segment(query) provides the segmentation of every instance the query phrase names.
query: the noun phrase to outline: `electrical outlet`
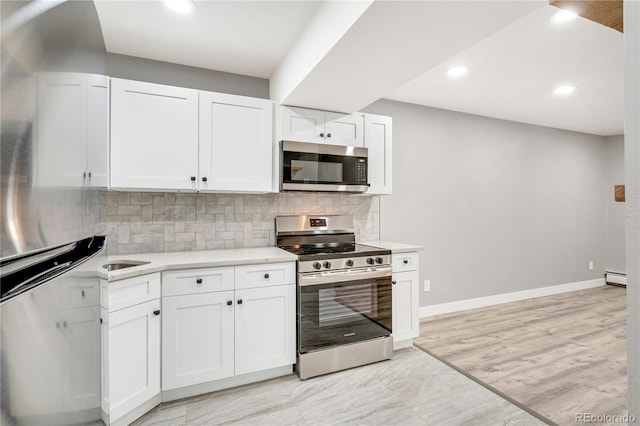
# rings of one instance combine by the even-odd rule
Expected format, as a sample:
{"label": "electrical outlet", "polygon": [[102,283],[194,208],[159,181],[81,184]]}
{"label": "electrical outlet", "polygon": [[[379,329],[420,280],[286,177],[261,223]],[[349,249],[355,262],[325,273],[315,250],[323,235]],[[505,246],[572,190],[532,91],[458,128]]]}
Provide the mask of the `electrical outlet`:
{"label": "electrical outlet", "polygon": [[431,283],[430,280],[424,280],[423,287],[423,291],[425,292],[429,292],[430,290]]}
{"label": "electrical outlet", "polygon": [[589,265],[588,263],[589,270],[593,270],[594,268],[594,263],[593,261],[589,261]]}

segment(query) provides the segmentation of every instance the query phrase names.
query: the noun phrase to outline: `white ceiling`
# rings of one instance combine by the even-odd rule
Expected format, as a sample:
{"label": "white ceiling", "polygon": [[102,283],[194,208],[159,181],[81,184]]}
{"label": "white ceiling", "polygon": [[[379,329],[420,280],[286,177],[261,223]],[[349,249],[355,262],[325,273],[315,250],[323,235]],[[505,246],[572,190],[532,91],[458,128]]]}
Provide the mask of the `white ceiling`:
{"label": "white ceiling", "polygon": [[[615,30],[581,18],[569,22],[555,23],[549,18],[559,9],[546,5],[433,68],[424,74],[391,92],[386,97],[391,99],[509,120],[602,135],[623,134],[624,98],[623,35]],[[459,64],[470,67],[467,75],[457,78],[446,76],[448,67]],[[573,95],[561,97],[552,94],[553,89],[560,84],[571,84],[576,87]]]}
{"label": "white ceiling", "polygon": [[313,16],[320,2],[316,1],[195,1],[196,8],[194,13],[187,15],[175,14],[165,7],[162,1],[96,0],[95,2],[107,51],[120,54],[264,78],[268,78],[293,44],[301,31]]}
{"label": "white ceiling", "polygon": [[[172,14],[158,1],[98,1],[96,5],[107,51],[122,54],[259,77],[272,79],[272,97],[284,103],[347,112],[357,110],[382,97],[395,100],[510,120],[601,135],[623,134],[623,35],[614,30],[581,18],[555,26],[549,18],[556,9],[543,0],[487,1],[388,1],[362,2],[358,11],[341,9],[333,2],[311,1],[197,1],[195,14],[184,16]],[[551,95],[553,88],[560,83],[572,83],[577,87],[573,95],[562,98]],[[469,74],[454,80],[445,75],[446,69],[455,63],[469,66]],[[282,76],[295,76],[295,83],[283,94],[274,89],[273,80],[282,80]],[[324,27],[332,45],[320,52],[310,52],[322,44]]]}

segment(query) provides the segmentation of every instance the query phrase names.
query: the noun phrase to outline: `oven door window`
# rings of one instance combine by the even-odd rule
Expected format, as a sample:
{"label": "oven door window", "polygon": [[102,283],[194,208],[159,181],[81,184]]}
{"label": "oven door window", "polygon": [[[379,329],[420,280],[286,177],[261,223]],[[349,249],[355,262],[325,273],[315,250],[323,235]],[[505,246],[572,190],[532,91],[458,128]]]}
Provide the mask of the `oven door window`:
{"label": "oven door window", "polygon": [[299,318],[298,331],[299,352],[303,353],[338,345],[387,336],[391,334],[391,277],[308,286],[298,287]]}
{"label": "oven door window", "polygon": [[283,154],[283,183],[334,184],[354,184],[357,180],[357,163],[367,160],[357,157],[295,152],[286,150]]}

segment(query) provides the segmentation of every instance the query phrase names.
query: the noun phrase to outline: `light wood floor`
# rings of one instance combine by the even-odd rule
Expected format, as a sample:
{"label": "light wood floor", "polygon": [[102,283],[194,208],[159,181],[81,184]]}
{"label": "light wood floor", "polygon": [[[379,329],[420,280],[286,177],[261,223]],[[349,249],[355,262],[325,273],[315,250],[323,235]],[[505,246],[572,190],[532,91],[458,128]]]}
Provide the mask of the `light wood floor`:
{"label": "light wood floor", "polygon": [[301,381],[293,374],[278,378],[162,404],[135,422],[132,426],[177,426],[244,425],[248,426],[319,425],[446,426],[492,426],[499,425],[544,426],[543,422],[420,350],[413,347],[394,352],[393,359]]}
{"label": "light wood floor", "polygon": [[413,341],[416,345],[432,353],[524,405],[561,425],[576,424],[576,413],[623,415],[627,413],[626,302],[626,288],[605,286],[592,289],[567,293],[426,318],[421,321],[420,336]]}

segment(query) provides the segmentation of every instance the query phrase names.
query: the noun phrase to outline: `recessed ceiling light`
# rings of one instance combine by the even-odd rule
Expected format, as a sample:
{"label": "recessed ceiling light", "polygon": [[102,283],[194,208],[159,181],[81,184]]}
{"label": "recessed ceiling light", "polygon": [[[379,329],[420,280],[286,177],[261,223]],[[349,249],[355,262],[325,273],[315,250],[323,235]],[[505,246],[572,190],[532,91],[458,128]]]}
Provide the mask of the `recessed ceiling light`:
{"label": "recessed ceiling light", "polygon": [[576,13],[569,10],[561,10],[559,11],[554,13],[551,17],[552,21],[557,22],[557,23],[569,21],[574,19],[578,16]]}
{"label": "recessed ceiling light", "polygon": [[456,66],[449,68],[447,71],[447,75],[454,77],[462,76],[468,72],[468,67],[464,66]]}
{"label": "recessed ceiling light", "polygon": [[181,14],[187,14],[193,12],[195,9],[195,4],[190,0],[165,0],[164,2],[166,7],[172,11]]}
{"label": "recessed ceiling light", "polygon": [[568,95],[574,92],[575,88],[574,86],[570,85],[563,85],[557,87],[553,90],[553,94],[556,95]]}

